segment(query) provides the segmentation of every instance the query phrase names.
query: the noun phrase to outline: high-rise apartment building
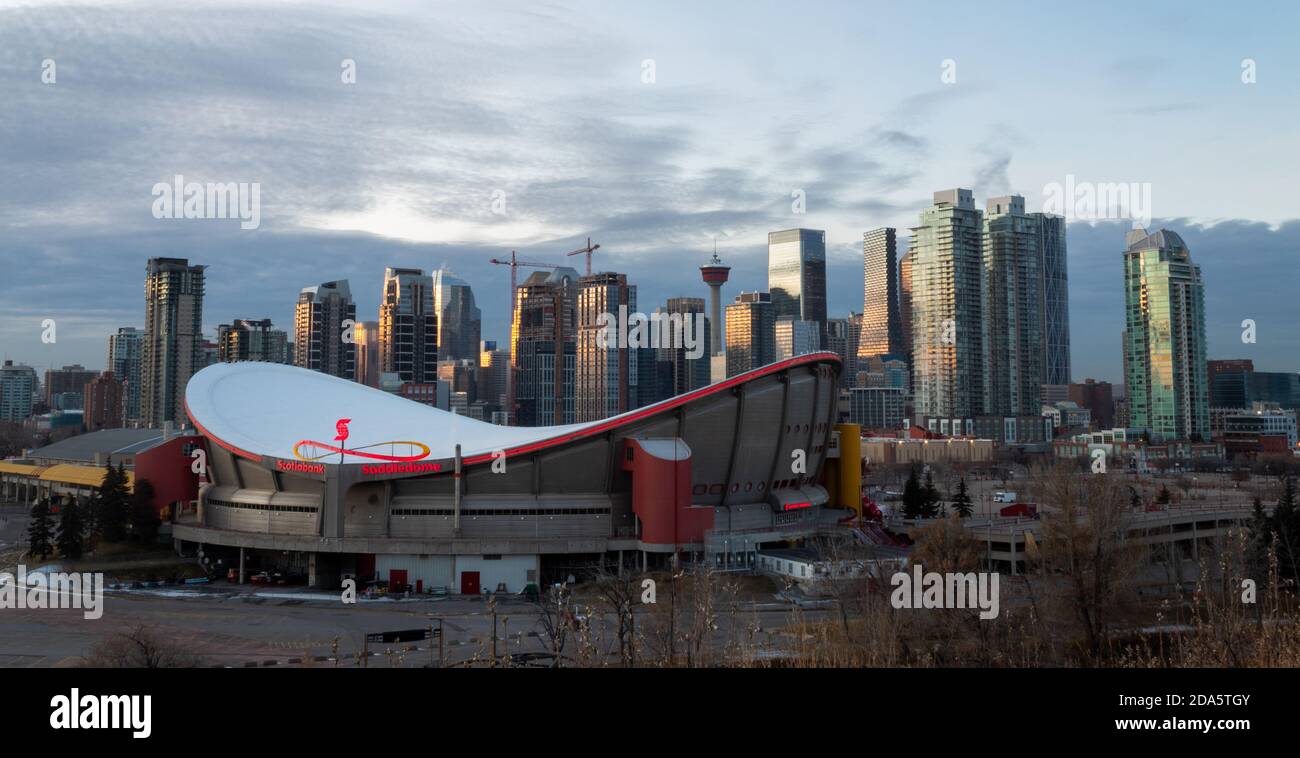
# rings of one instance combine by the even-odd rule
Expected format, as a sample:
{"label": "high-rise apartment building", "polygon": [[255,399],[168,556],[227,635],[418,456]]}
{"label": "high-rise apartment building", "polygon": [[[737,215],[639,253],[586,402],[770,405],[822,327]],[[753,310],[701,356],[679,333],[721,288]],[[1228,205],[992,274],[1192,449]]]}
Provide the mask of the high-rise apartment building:
{"label": "high-rise apartment building", "polygon": [[913,257],[910,253],[903,256],[899,263],[899,311],[903,345],[903,350],[910,364],[913,347],[912,268]]}
{"label": "high-rise apartment building", "polygon": [[1040,269],[1041,214],[1026,215],[1023,196],[1007,196],[988,199],[984,216],[983,255],[984,295],[982,307],[984,414],[1003,416],[1039,416],[1043,403],[1043,353],[1044,341],[1042,289],[1042,273]]}
{"label": "high-rise apartment building", "polygon": [[896,229],[885,227],[866,232],[863,239],[864,301],[861,334],[859,338],[858,356],[863,359],[879,355],[904,357],[905,351],[900,310],[897,257]]}
{"label": "high-rise apartment building", "polygon": [[11,360],[5,360],[0,370],[0,421],[11,422],[21,422],[31,417],[36,386],[36,371],[27,365],[16,364]]}
{"label": "high-rise apartment building", "polygon": [[146,313],[140,372],[140,423],[147,427],[160,427],[169,422],[179,425],[188,421],[184,408],[184,391],[190,377],[204,365],[204,340],[201,326],[206,266],[189,264],[187,259],[153,258],[148,260],[145,287]]}
{"label": "high-rise apartment building", "polygon": [[434,279],[420,269],[390,268],[385,269],[384,283],[380,301],[378,346],[380,359],[381,373],[395,373],[405,382],[421,384],[435,381],[438,371],[439,350],[438,345],[438,319],[434,293]]}
{"label": "high-rise apartment building", "polygon": [[230,324],[219,325],[217,329],[218,362],[259,361],[284,364],[290,362],[290,357],[288,336],[284,330],[274,329],[271,319],[252,320],[248,319],[236,319]]}
{"label": "high-rise apartment building", "polygon": [[1051,385],[1071,384],[1071,366],[1066,232],[1066,221],[1064,217],[1043,213],[1028,214],[1037,221],[1039,237],[1039,268],[1042,280],[1042,338],[1043,383]]}
{"label": "high-rise apartment building", "polygon": [[576,337],[576,310],[579,274],[569,266],[548,271],[535,272],[519,286],[515,293],[514,321],[511,332],[511,378],[509,383],[508,422],[513,425],[532,426],[573,423],[575,419],[574,388]]}
{"label": "high-rise apartment building", "polygon": [[304,288],[300,293],[295,311],[294,363],[298,366],[351,380],[355,379],[356,354],[355,345],[356,306],[352,299],[348,280],[338,280]]}
{"label": "high-rise apartment building", "polygon": [[82,395],[85,385],[98,376],[99,372],[87,369],[78,363],[57,369],[47,369],[44,374],[43,391],[45,403],[51,408],[55,408],[55,396],[70,394]]}
{"label": "high-rise apartment building", "polygon": [[84,386],[83,424],[86,431],[91,432],[107,429],[123,428],[125,401],[125,389],[123,383],[110,371],[106,371],[94,378]]}
{"label": "high-rise apartment building", "polygon": [[109,336],[108,343],[106,369],[124,384],[124,425],[132,426],[138,423],[140,418],[141,374],[141,361],[144,332],[133,327],[120,327],[117,333]]}
{"label": "high-rise apartment building", "polygon": [[575,383],[576,422],[601,420],[635,408],[639,400],[639,349],[623,343],[620,324],[627,324],[629,315],[637,311],[635,286],[629,285],[624,274],[605,272],[581,276],[578,287]]}
{"label": "high-rise apartment building", "polygon": [[913,380],[915,413],[923,419],[970,418],[983,412],[982,242],[983,220],[970,190],[954,189],[934,193],[934,204],[921,213],[920,225],[913,228],[909,252],[911,276]]}
{"label": "high-rise apartment building", "polygon": [[432,272],[434,311],[437,316],[437,347],[438,357],[443,360],[477,360],[481,338],[481,311],[475,304],[475,299],[470,285],[447,269],[443,268]]}
{"label": "high-rise apartment building", "polygon": [[774,306],[770,294],[765,292],[741,293],[726,307],[726,346],[727,376],[732,376],[773,363],[776,359]]}
{"label": "high-rise apartment building", "polygon": [[1164,229],[1152,233],[1140,228],[1129,231],[1124,256],[1126,305],[1126,390],[1132,427],[1149,431],[1154,439],[1208,441],[1210,432],[1203,279],[1183,240],[1175,233]]}
{"label": "high-rise apartment building", "polygon": [[792,229],[768,233],[768,286],[775,320],[783,317],[814,322],[818,325],[819,337],[824,336],[827,318],[827,299],[825,231],[810,229]]}

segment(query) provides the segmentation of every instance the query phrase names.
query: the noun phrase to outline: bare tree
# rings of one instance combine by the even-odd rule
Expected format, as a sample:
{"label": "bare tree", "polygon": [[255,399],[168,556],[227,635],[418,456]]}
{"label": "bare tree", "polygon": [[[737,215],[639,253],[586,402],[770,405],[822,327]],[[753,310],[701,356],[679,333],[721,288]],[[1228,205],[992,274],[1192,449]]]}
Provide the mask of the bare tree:
{"label": "bare tree", "polygon": [[632,572],[625,572],[621,575],[609,571],[603,564],[596,572],[593,579],[597,595],[604,606],[616,619],[616,630],[620,661],[625,666],[632,667],[636,665],[636,628],[633,610],[640,597],[640,577]]}
{"label": "bare tree", "polygon": [[1131,597],[1134,574],[1142,556],[1142,547],[1127,539],[1130,520],[1128,495],[1119,483],[1104,475],[1080,475],[1059,464],[1041,471],[1035,486],[1045,507],[1041,532],[1041,561],[1046,572],[1060,577],[1065,583],[1065,591],[1060,594],[1082,631],[1086,652],[1095,661],[1107,652],[1108,634],[1116,615]]}
{"label": "bare tree", "polygon": [[556,584],[537,594],[536,604],[538,608],[537,624],[541,629],[541,638],[552,658],[552,668],[561,667],[569,637],[576,624],[572,608],[571,594],[566,584]]}
{"label": "bare tree", "polygon": [[157,633],[151,628],[141,624],[126,632],[119,632],[96,644],[81,662],[82,667],[93,668],[190,668],[204,665],[203,659],[187,650],[174,641]]}

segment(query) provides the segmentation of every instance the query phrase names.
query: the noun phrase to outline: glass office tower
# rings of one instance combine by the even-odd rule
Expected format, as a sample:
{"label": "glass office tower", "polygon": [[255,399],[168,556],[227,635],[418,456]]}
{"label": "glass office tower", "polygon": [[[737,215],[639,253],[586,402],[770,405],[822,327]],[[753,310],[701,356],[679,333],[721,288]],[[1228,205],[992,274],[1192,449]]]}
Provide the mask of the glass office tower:
{"label": "glass office tower", "polygon": [[769,233],[769,289],[774,319],[786,317],[797,320],[810,321],[818,323],[819,341],[824,344],[827,316],[827,304],[825,246],[825,232],[820,230],[802,229],[791,229]]}

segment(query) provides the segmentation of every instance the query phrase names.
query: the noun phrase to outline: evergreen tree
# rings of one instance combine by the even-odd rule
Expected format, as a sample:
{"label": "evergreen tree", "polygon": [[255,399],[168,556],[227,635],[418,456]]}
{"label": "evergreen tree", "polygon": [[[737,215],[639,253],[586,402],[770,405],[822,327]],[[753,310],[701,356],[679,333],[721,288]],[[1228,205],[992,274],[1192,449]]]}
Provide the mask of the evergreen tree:
{"label": "evergreen tree", "polygon": [[59,528],[56,542],[61,556],[67,559],[79,559],[82,555],[84,543],[84,524],[80,507],[70,496],[62,506],[60,516]]}
{"label": "evergreen tree", "polygon": [[52,521],[48,499],[40,499],[33,506],[31,512],[31,521],[27,529],[29,551],[31,555],[39,555],[39,559],[43,561],[53,552],[54,548],[52,542]]}
{"label": "evergreen tree", "polygon": [[1163,505],[1169,505],[1171,502],[1171,494],[1166,485],[1163,484],[1157,498],[1157,503]]}
{"label": "evergreen tree", "polygon": [[1270,519],[1265,513],[1260,498],[1256,497],[1253,504],[1252,517],[1250,525],[1250,539],[1248,558],[1250,574],[1256,580],[1259,585],[1263,585],[1268,575],[1268,556],[1273,537],[1273,527]]}
{"label": "evergreen tree", "polygon": [[1130,487],[1131,499],[1131,507],[1136,510],[1140,510],[1144,509],[1144,502],[1140,493],[1134,487]]}
{"label": "evergreen tree", "polygon": [[927,518],[933,518],[938,516],[940,511],[941,497],[933,482],[931,473],[927,470],[925,478],[925,484],[922,493],[922,515]]}
{"label": "evergreen tree", "polygon": [[127,476],[121,463],[116,469],[110,463],[106,468],[105,476],[96,500],[95,532],[108,542],[120,542],[125,540],[132,509],[132,501],[126,487]]}
{"label": "evergreen tree", "polygon": [[959,517],[965,518],[971,516],[973,512],[973,508],[971,499],[967,491],[967,486],[963,476],[959,481],[959,485],[952,503],[953,509]]}
{"label": "evergreen tree", "polygon": [[136,540],[145,544],[150,544],[156,541],[160,525],[160,521],[153,505],[155,491],[151,483],[147,480],[137,480],[132,497],[132,515],[131,524],[132,532]]}
{"label": "evergreen tree", "polygon": [[917,470],[913,468],[904,487],[903,496],[903,513],[906,518],[913,519],[921,517],[923,508],[923,495],[917,475]]}
{"label": "evergreen tree", "polygon": [[1278,555],[1284,575],[1293,579],[1300,576],[1300,512],[1297,508],[1296,488],[1295,481],[1289,476],[1284,476],[1282,492],[1274,511],[1272,523],[1278,545]]}

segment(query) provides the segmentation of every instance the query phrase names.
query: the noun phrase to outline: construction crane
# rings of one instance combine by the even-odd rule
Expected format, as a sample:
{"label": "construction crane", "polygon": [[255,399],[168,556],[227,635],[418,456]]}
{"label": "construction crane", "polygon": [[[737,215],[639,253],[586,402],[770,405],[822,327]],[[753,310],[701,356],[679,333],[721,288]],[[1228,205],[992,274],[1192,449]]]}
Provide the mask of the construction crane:
{"label": "construction crane", "polygon": [[[510,260],[504,260],[493,258],[488,262],[498,265],[505,265],[510,267],[510,300],[509,327],[513,332],[516,302],[517,280],[517,271],[518,267],[543,268],[561,268],[558,264],[517,260],[516,251],[512,249]],[[509,415],[508,423],[512,423],[516,411],[514,399],[513,376],[513,370],[506,371],[507,379],[507,411]],[[513,363],[514,345],[510,345]]]}
{"label": "construction crane", "polygon": [[540,262],[534,262],[518,260],[516,256],[516,251],[512,250],[510,260],[502,260],[494,258],[490,259],[490,263],[498,265],[505,265],[510,266],[511,270],[510,294],[511,310],[511,322],[513,325],[513,312],[514,308],[515,294],[517,287],[517,269],[521,267],[544,268],[560,268],[559,264],[555,264]]}
{"label": "construction crane", "polygon": [[585,254],[586,258],[586,275],[590,276],[592,272],[591,263],[592,259],[591,254],[600,248],[599,244],[593,246],[589,236],[586,247],[575,250],[565,255],[570,256],[581,254]]}

